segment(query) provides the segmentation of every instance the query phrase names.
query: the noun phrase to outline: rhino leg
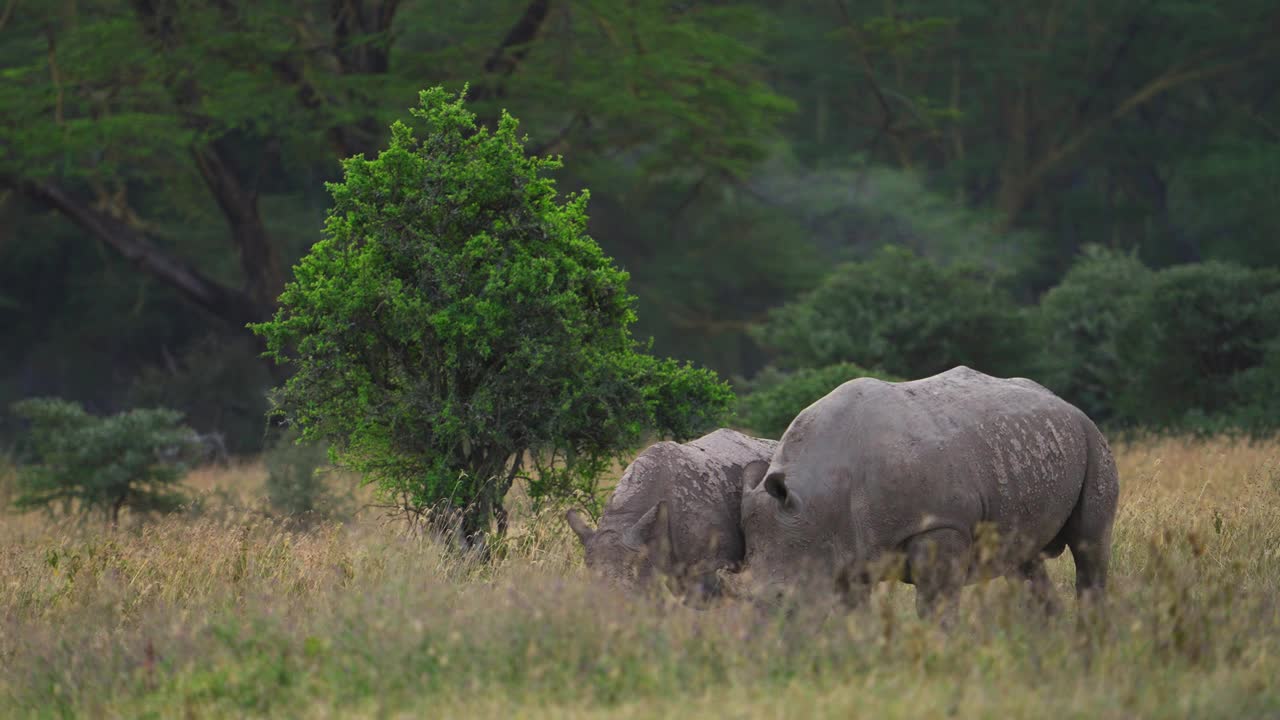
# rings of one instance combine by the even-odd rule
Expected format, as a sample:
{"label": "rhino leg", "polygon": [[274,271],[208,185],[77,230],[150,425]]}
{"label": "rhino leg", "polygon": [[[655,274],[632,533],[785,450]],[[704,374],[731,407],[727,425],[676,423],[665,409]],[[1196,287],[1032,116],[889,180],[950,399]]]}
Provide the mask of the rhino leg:
{"label": "rhino leg", "polygon": [[968,535],[952,528],[938,528],[916,535],[907,541],[907,571],[917,591],[917,613],[923,619],[938,616],[945,626],[952,624],[958,612],[959,593],[965,582],[972,541]]}
{"label": "rhino leg", "polygon": [[1110,553],[1109,542],[1099,541],[1079,540],[1069,544],[1076,567],[1076,591],[1078,599],[1082,602],[1100,601],[1105,593]]}
{"label": "rhino leg", "polygon": [[1019,573],[1024,580],[1028,581],[1034,598],[1048,615],[1053,615],[1060,611],[1061,607],[1056,591],[1051,580],[1048,575],[1043,557],[1038,557],[1019,566]]}
{"label": "rhino leg", "polygon": [[874,583],[869,570],[864,562],[858,561],[853,561],[844,565],[836,575],[835,580],[838,595],[847,609],[852,611],[865,607],[870,597],[872,587]]}
{"label": "rhino leg", "polygon": [[1072,553],[1076,568],[1076,590],[1078,599],[1083,602],[1102,599],[1105,592],[1110,557],[1112,528],[1118,500],[1119,482],[1114,460],[1105,440],[1096,429],[1090,428],[1088,467],[1080,496],[1065,529],[1065,540]]}

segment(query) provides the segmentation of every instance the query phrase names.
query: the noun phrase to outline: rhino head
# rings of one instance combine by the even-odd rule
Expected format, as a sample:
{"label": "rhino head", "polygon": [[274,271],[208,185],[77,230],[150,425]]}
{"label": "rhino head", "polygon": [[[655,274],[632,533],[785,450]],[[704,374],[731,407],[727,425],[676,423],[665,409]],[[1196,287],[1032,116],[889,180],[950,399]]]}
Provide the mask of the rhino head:
{"label": "rhino head", "polygon": [[634,522],[622,529],[613,528],[593,529],[580,511],[572,509],[565,514],[569,524],[584,546],[586,567],[625,590],[636,590],[649,584],[658,576],[676,576],[678,569],[672,541],[669,510],[665,501],[659,501]]}

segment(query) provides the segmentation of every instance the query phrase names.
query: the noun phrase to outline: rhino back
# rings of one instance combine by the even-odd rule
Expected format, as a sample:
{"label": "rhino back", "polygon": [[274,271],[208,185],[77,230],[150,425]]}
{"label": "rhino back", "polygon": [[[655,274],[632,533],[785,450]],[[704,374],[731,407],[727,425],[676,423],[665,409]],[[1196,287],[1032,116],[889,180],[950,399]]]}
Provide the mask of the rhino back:
{"label": "rhino back", "polygon": [[784,471],[790,483],[821,506],[850,509],[858,543],[892,547],[929,526],[953,526],[966,530],[981,522],[994,522],[1003,534],[1017,533],[1031,543],[1048,543],[1063,526],[1079,495],[1086,469],[1088,450],[1081,420],[1088,422],[1076,408],[1033,383],[1006,380],[961,367],[921,380],[898,383],[861,379],[846,383],[802,412],[785,434],[770,472]]}

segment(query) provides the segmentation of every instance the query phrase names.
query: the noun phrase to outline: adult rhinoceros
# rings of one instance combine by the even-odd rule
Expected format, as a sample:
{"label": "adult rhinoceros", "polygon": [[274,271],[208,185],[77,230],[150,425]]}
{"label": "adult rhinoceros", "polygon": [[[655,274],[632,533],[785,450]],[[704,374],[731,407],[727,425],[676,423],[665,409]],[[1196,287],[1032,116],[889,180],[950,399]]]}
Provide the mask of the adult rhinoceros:
{"label": "adult rhinoceros", "polygon": [[744,474],[752,465],[762,471],[767,465],[778,442],[751,437],[729,429],[721,429],[684,444],[667,441],[654,444],[638,455],[625,471],[606,506],[598,528],[593,530],[575,509],[567,512],[569,524],[584,544],[588,568],[628,589],[646,585],[658,572],[674,582],[676,592],[694,601],[718,592],[717,571],[739,568],[745,552],[739,521]]}
{"label": "adult rhinoceros", "polygon": [[[845,383],[801,412],[786,430],[769,466],[746,477],[742,514],[748,576],[735,582],[735,589],[767,600],[807,582],[835,583],[850,604],[860,603],[894,557],[900,578],[917,586],[917,612],[929,616],[940,599],[955,599],[961,586],[986,576],[1003,574],[1030,580],[1034,591],[1052,609],[1056,601],[1043,561],[1070,547],[1075,561],[1077,595],[1104,591],[1119,482],[1107,440],[1081,411],[1031,380],[995,378],[962,366],[925,379],[895,383],[862,378]],[[984,543],[974,541],[986,527],[996,530],[997,552],[984,563],[976,562]]]}

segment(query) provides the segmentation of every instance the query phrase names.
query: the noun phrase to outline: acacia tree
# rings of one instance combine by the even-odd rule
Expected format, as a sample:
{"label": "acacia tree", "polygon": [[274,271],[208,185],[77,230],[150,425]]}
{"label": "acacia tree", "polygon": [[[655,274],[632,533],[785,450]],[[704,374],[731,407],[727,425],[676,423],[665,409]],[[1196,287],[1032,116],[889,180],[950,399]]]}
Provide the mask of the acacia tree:
{"label": "acacia tree", "polygon": [[356,157],[344,162],[344,181],[329,185],[333,198],[323,238],[298,265],[273,320],[252,327],[266,339],[270,356],[297,369],[276,395],[277,411],[300,428],[304,439],[329,441],[335,461],[359,472],[415,512],[435,511],[434,519],[459,518],[466,544],[478,543],[496,517],[500,533],[505,526],[502,499],[531,456],[540,470],[531,488],[536,496],[592,496],[602,465],[652,428],[683,440],[722,417],[733,395],[712,373],[640,353],[628,327],[636,320],[626,278],[586,233],[586,192],[558,201],[555,183],[543,173],[561,166],[558,159],[527,156],[515,120],[504,112],[494,132],[479,125],[462,100],[437,87],[421,94],[421,107],[411,111],[425,131],[420,137],[408,123],[394,123],[389,147],[373,160]]}
{"label": "acacia tree", "polygon": [[94,417],[77,404],[53,398],[31,398],[15,404],[12,410],[32,424],[27,444],[31,462],[20,468],[16,504],[18,508],[91,512],[100,512],[112,527],[117,525],[123,508],[139,514],[175,511],[185,499],[177,486],[185,471],[184,460],[189,459],[196,444],[195,434],[181,424],[181,414],[167,409],[136,409],[108,417]]}
{"label": "acacia tree", "polygon": [[[234,329],[269,316],[285,280],[287,223],[273,222],[263,197],[298,192],[296,177],[327,176],[342,158],[370,154],[384,142],[385,121],[430,78],[435,82],[474,79],[485,125],[497,123],[499,99],[515,103],[539,119],[543,145],[595,154],[633,147],[656,170],[740,169],[760,155],[762,142],[787,104],[753,77],[750,49],[724,30],[742,11],[674,6],[663,2],[509,2],[493,0],[450,7],[385,0],[88,0],[66,6],[11,3],[0,24],[7,34],[0,46],[6,81],[0,88],[0,191],[11,191],[64,217],[90,238]],[[225,224],[221,251],[196,246],[197,226]],[[633,41],[618,44],[616,32],[626,32]],[[299,233],[294,244],[309,243],[310,234]]]}

